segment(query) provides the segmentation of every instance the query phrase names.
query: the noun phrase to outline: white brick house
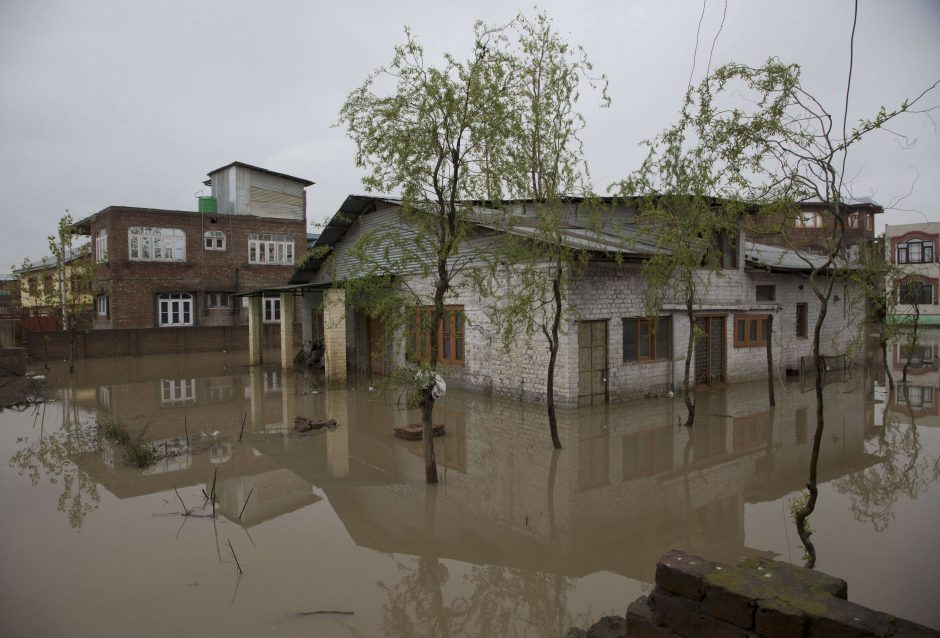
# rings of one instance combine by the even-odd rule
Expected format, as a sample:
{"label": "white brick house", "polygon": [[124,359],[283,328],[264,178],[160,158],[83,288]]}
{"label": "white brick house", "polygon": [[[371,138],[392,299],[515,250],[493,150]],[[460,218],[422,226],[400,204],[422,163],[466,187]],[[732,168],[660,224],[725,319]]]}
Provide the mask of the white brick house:
{"label": "white brick house", "polygon": [[[643,250],[616,248],[623,259],[612,259],[609,252],[598,249],[568,278],[567,305],[556,369],[555,396],[559,404],[615,401],[631,397],[663,394],[680,387],[690,326],[683,303],[664,303],[653,334],[644,307],[644,282],[640,275]],[[702,272],[704,294],[694,314],[706,337],[697,340],[692,363],[693,383],[707,385],[752,380],[767,375],[765,328],[767,315],[773,315],[773,346],[776,375],[799,368],[800,357],[811,355],[812,332],[820,305],[807,282],[805,262],[781,248],[750,242],[742,236],[724,261],[727,267],[716,273]],[[544,398],[549,353],[543,336],[521,337],[505,350],[486,313],[487,301],[464,289],[447,303],[461,308],[463,320],[448,327],[448,360],[439,363],[439,370],[449,384],[535,402]],[[327,288],[356,275],[356,261],[349,253],[359,237],[370,229],[402,224],[395,200],[350,195],[322,233],[317,245],[330,247],[335,261],[329,273],[320,261],[311,261],[290,280],[293,285]],[[837,282],[823,329],[822,349],[826,355],[852,354],[860,344],[865,312],[855,287]],[[376,353],[371,349],[369,320],[347,304],[344,318],[345,357],[350,369],[378,371],[373,363]],[[389,348],[381,357],[384,368],[404,363],[404,348]],[[482,226],[477,236],[466,238],[465,243],[479,249],[495,231]],[[321,293],[309,291],[305,293],[305,316],[316,305]],[[426,286],[430,303],[431,285],[403,272],[411,288]],[[611,214],[629,220],[633,212],[622,206]]]}

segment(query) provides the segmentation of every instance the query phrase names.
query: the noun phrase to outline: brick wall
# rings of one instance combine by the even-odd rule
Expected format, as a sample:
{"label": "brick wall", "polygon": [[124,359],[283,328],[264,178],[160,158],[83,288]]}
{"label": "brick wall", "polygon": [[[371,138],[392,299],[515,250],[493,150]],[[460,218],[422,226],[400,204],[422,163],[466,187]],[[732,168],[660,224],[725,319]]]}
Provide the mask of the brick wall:
{"label": "brick wall", "polygon": [[847,582],[824,573],[760,557],[745,559],[735,566],[717,563],[674,549],[659,561],[656,571],[656,588],[649,597],[643,596],[628,607],[625,635],[650,638],[680,636],[709,636],[785,638],[836,636],[852,638],[903,636],[939,636],[940,632],[847,601]]}
{"label": "brick wall", "polygon": [[[296,264],[306,247],[305,221],[239,215],[205,214],[193,212],[121,207],[108,207],[95,216],[90,224],[92,243],[98,230],[106,228],[108,236],[108,260],[97,266],[93,286],[96,293],[110,295],[110,316],[96,318],[95,329],[146,328],[157,326],[156,295],[170,292],[184,292],[193,294],[194,326],[238,325],[247,323],[247,309],[242,308],[240,300],[230,297],[228,309],[207,309],[205,292],[233,293],[286,284],[295,269],[293,265],[265,265],[248,263],[248,234],[257,233],[291,235],[294,239],[294,259]],[[133,261],[129,259],[128,229],[133,226],[181,229],[185,234],[186,262]],[[220,229],[226,236],[225,250],[205,250],[203,233]]]}
{"label": "brick wall", "polygon": [[[248,329],[242,326],[226,326],[206,327],[197,327],[126,329],[79,331],[75,333],[75,358],[87,358],[137,356],[156,354],[180,354],[196,352],[223,352],[248,349]],[[70,332],[24,332],[28,356],[32,362],[68,358]],[[265,348],[280,347],[280,330],[277,324],[265,324],[262,331],[262,342]],[[301,347],[299,326],[295,326],[294,335],[295,351]]]}

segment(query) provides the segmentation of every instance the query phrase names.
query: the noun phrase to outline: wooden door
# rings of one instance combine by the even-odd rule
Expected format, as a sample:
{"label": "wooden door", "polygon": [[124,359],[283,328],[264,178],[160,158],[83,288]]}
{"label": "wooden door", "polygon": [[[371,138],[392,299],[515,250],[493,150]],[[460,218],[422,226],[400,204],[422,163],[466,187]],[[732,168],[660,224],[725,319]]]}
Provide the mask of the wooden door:
{"label": "wooden door", "polygon": [[726,350],[725,337],[725,316],[708,316],[695,318],[695,323],[698,328],[699,336],[695,344],[695,385],[711,385],[725,382],[725,354]]}
{"label": "wooden door", "polygon": [[374,374],[385,374],[385,365],[384,322],[379,318],[366,317],[366,331],[367,369]]}
{"label": "wooden door", "polygon": [[607,344],[607,323],[604,319],[599,321],[583,321],[578,323],[579,379],[578,383],[579,391],[579,403],[584,404],[606,402],[607,398],[608,357]]}

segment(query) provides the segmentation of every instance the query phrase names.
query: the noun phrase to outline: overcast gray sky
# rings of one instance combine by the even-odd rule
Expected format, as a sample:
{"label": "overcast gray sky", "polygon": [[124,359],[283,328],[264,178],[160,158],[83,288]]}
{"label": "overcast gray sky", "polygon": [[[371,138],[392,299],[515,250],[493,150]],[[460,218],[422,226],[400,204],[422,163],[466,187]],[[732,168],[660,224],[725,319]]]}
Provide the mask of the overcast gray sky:
{"label": "overcast gray sky", "polygon": [[[236,160],[315,180],[308,192],[308,221],[321,221],[336,209],[348,193],[364,192],[345,131],[333,127],[343,98],[375,67],[387,62],[406,24],[420,37],[430,60],[446,49],[463,56],[470,49],[473,21],[506,22],[519,10],[532,11],[531,3],[508,0],[404,2],[236,0],[73,0],[0,0],[0,213],[5,221],[0,236],[0,268],[46,253],[46,237],[67,208],[78,219],[113,204],[191,210],[208,171]],[[601,190],[636,167],[644,154],[637,144],[674,121],[690,73],[702,4],[699,0],[583,2],[567,0],[540,3],[564,35],[585,47],[596,68],[610,77],[611,109],[598,110],[592,95],[582,106],[589,124],[584,136],[595,183]],[[712,67],[731,60],[758,65],[771,55],[803,66],[804,83],[834,114],[842,112],[853,4],[850,0],[728,0],[726,20],[715,45]],[[940,77],[940,1],[860,1],[849,122],[917,94]],[[913,189],[913,193],[881,218],[881,224],[940,220],[940,134],[924,116],[897,121],[892,128],[916,139],[915,147],[904,150],[891,135],[877,135],[859,148],[847,173],[856,177],[853,192],[887,204]],[[695,78],[701,78],[726,5],[723,0],[706,0]]]}

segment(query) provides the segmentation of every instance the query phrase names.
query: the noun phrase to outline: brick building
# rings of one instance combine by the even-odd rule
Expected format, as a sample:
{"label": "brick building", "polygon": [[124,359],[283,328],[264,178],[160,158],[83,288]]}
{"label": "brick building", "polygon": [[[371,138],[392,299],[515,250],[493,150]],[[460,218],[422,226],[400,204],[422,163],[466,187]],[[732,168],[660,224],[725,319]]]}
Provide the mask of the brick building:
{"label": "brick building", "polygon": [[885,242],[888,260],[902,268],[908,274],[900,283],[897,292],[899,306],[896,311],[903,316],[913,314],[913,305],[918,305],[921,318],[926,323],[940,323],[940,294],[937,289],[940,284],[940,262],[936,253],[940,245],[940,221],[916,224],[887,225],[885,229]]}
{"label": "brick building", "polygon": [[[110,206],[74,224],[77,231],[91,237],[92,256],[97,265],[93,280],[95,329],[124,329],[170,327],[228,326],[248,323],[248,311],[235,293],[287,283],[306,247],[306,188],[314,182],[238,162],[234,162],[208,173],[212,196],[200,198],[199,211],[188,211]],[[264,298],[263,312],[264,322],[280,322],[280,298]]]}

